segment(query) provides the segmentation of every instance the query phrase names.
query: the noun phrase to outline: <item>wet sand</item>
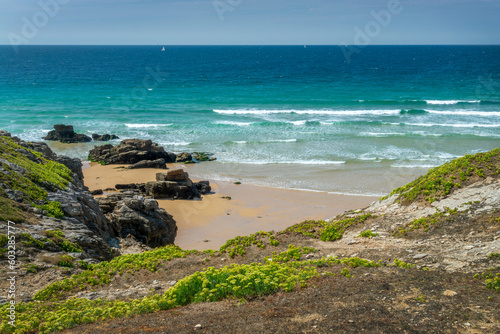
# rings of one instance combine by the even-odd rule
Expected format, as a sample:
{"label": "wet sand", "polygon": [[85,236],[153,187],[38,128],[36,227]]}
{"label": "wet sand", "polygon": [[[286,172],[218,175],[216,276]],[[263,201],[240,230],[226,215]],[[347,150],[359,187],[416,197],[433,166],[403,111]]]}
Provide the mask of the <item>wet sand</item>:
{"label": "wet sand", "polygon": [[[212,187],[212,194],[206,195],[200,200],[158,200],[160,206],[173,216],[177,223],[178,229],[176,244],[185,249],[218,249],[226,240],[239,235],[246,235],[260,231],[279,231],[299,222],[310,219],[329,219],[347,210],[365,207],[378,198],[374,197],[354,196],[272,188],[247,184],[236,185],[226,181],[222,182],[209,180]],[[154,181],[156,173],[167,171],[154,169],[141,169],[131,170],[119,168],[124,166],[111,165],[103,166],[93,163],[89,167],[84,169],[85,184],[91,190],[113,188],[116,184],[131,183],[140,183]],[[189,166],[178,164],[171,164],[168,169],[184,168],[189,173]],[[232,197],[230,200],[221,197]]]}

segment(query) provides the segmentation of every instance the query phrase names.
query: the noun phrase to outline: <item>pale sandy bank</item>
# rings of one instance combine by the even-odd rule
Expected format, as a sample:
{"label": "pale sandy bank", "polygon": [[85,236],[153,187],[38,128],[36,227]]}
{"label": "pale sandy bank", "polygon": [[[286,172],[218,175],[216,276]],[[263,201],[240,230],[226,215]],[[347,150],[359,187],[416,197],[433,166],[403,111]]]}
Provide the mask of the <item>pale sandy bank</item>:
{"label": "pale sandy bank", "polygon": [[[292,225],[308,219],[326,219],[331,218],[347,210],[362,208],[374,201],[376,197],[353,196],[263,187],[248,184],[236,185],[230,182],[221,182],[210,180],[213,194],[203,196],[202,200],[193,201],[181,200],[158,200],[160,206],[166,209],[175,219],[179,228],[175,244],[185,249],[218,249],[226,240],[239,235],[247,235],[259,231],[282,230]],[[92,163],[90,167],[84,169],[85,183],[91,190],[111,188],[117,184],[130,183],[140,183],[154,181],[157,173],[165,170],[148,169],[132,170],[120,168],[116,165],[103,166]],[[168,169],[184,168],[189,173],[189,166],[171,164]],[[231,197],[230,201],[221,197]]]}

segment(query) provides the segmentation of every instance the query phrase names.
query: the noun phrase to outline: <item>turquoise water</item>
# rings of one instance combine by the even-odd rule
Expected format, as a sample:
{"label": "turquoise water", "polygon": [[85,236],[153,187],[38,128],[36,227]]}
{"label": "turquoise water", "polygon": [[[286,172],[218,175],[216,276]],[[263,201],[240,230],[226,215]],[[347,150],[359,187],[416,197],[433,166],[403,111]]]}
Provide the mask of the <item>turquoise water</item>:
{"label": "turquoise water", "polygon": [[[39,140],[57,123],[71,124],[81,133],[112,133],[124,138],[150,138],[170,151],[208,151],[217,154],[218,163],[197,165],[193,171],[197,176],[223,180],[241,179],[246,182],[290,188],[357,194],[381,194],[423,173],[428,169],[465,154],[485,151],[500,146],[500,46],[368,46],[347,63],[339,46],[218,46],[167,46],[164,53],[159,46],[23,46],[17,54],[10,46],[0,46],[0,127],[26,140]],[[69,155],[85,158],[92,145],[54,145],[54,150]]]}

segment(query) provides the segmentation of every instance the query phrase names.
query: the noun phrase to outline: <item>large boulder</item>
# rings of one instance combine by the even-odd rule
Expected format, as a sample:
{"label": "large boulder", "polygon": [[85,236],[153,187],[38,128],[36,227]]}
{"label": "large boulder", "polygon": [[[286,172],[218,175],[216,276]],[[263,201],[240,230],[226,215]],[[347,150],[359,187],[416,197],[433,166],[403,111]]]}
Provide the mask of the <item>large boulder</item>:
{"label": "large boulder", "polygon": [[144,160],[153,160],[164,159],[166,163],[176,162],[176,154],[166,152],[164,148],[155,143],[150,140],[132,139],[122,140],[119,145],[113,146],[109,144],[100,146],[95,146],[89,153],[89,159],[92,160],[102,162],[106,164],[134,164]]}
{"label": "large boulder", "polygon": [[132,192],[126,192],[118,194],[113,194],[106,197],[102,197],[97,199],[101,208],[108,218],[116,234],[122,238],[126,238],[132,236],[146,245],[150,247],[159,247],[174,243],[177,232],[177,226],[175,220],[163,209],[159,207],[157,202],[153,199],[147,199]]}
{"label": "large boulder", "polygon": [[65,143],[70,143],[89,142],[93,139],[83,134],[79,134],[75,133],[72,125],[56,124],[58,125],[54,125],[54,130],[51,131],[42,139],[54,141],[59,141]]}

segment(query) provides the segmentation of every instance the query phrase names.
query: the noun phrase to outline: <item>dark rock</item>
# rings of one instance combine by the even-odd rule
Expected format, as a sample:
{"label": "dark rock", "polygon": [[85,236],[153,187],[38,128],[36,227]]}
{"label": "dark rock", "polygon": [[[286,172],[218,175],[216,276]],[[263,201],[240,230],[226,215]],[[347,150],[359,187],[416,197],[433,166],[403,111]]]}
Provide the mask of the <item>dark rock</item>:
{"label": "dark rock", "polygon": [[113,135],[106,134],[102,135],[96,134],[92,134],[92,139],[95,141],[107,141],[112,140],[119,139],[119,137],[113,134]]}
{"label": "dark rock", "polygon": [[176,169],[178,170],[172,170],[166,173],[157,173],[156,176],[156,180],[159,181],[184,181],[189,179],[189,176],[187,172],[185,172],[181,169]]}
{"label": "dark rock", "polygon": [[130,169],[152,168],[157,169],[167,169],[165,159],[161,158],[162,159],[152,160],[146,160],[140,161],[128,167]]}
{"label": "dark rock", "polygon": [[104,193],[102,189],[96,189],[98,190],[91,191],[91,194],[94,196],[99,195],[103,195],[103,193]]}
{"label": "dark rock", "polygon": [[128,139],[123,141],[118,145],[113,147],[113,146],[109,144],[100,146],[95,146],[89,153],[89,159],[106,163],[107,164],[133,164],[145,160],[153,160],[164,159],[166,163],[175,162],[171,153],[165,152],[164,148],[155,143],[150,140]]}
{"label": "dark rock", "polygon": [[196,183],[194,183],[194,185],[199,192],[203,195],[209,194],[211,191],[211,189],[209,181],[200,181]]}
{"label": "dark rock", "polygon": [[104,191],[111,192],[111,191],[115,191],[118,189],[114,188],[108,188],[104,189]]}
{"label": "dark rock", "polygon": [[189,153],[184,152],[182,153],[177,154],[176,158],[176,162],[189,162],[193,160],[192,155]]}
{"label": "dark rock", "polygon": [[55,130],[50,131],[43,139],[47,140],[58,141],[65,143],[70,143],[89,142],[93,139],[85,135],[75,133],[72,125],[57,124],[53,126]]}
{"label": "dark rock", "polygon": [[11,133],[8,132],[4,130],[0,130],[0,136],[2,136],[11,137]]}
{"label": "dark rock", "polygon": [[141,196],[137,196],[132,193],[128,192],[127,193],[115,194],[105,197],[99,198],[98,201],[101,208],[106,213],[115,231],[120,237],[125,238],[129,237],[130,235],[150,247],[159,247],[174,243],[177,232],[177,228],[175,220],[164,209],[160,208],[155,200],[151,199],[145,199]]}

